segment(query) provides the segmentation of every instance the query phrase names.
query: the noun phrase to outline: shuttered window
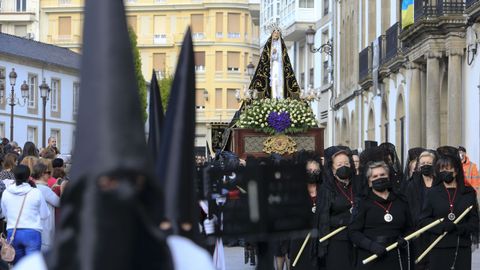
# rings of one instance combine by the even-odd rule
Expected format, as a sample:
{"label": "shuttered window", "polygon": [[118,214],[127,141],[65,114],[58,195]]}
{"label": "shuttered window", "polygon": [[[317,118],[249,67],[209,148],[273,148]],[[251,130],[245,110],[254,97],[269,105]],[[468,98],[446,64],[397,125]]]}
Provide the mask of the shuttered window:
{"label": "shuttered window", "polygon": [[236,90],[237,89],[227,89],[227,108],[230,109],[238,109],[238,106],[239,104],[235,96]]}
{"label": "shuttered window", "polygon": [[227,70],[230,71],[239,71],[240,53],[238,52],[228,52],[227,57]]}
{"label": "shuttered window", "polygon": [[220,13],[216,13],[216,33],[223,33],[223,13],[219,12]]}
{"label": "shuttered window", "polygon": [[195,93],[196,103],[197,108],[204,108],[205,106],[205,102],[204,93],[205,89],[196,89]]}
{"label": "shuttered window", "polygon": [[59,17],[59,36],[70,36],[71,34],[71,17]]}
{"label": "shuttered window", "polygon": [[195,69],[201,71],[205,70],[205,52],[196,52],[194,53],[195,57]]}
{"label": "shuttered window", "polygon": [[127,25],[135,32],[137,32],[137,16],[127,16]]}
{"label": "shuttered window", "polygon": [[223,107],[222,92],[222,88],[216,88],[215,91],[215,103],[216,109],[222,109]]}
{"label": "shuttered window", "polygon": [[203,14],[192,14],[191,17],[191,21],[192,33],[203,33],[204,31],[204,22],[203,18],[204,18]]}
{"label": "shuttered window", "polygon": [[153,56],[153,68],[155,71],[159,71],[163,72],[165,71],[166,55],[165,53],[154,53]]}
{"label": "shuttered window", "polygon": [[229,38],[239,38],[240,36],[240,14],[236,13],[228,13],[228,32]]}
{"label": "shuttered window", "polygon": [[214,70],[218,71],[222,71],[223,69],[223,52],[221,51],[216,51],[215,55],[216,65],[216,69]]}

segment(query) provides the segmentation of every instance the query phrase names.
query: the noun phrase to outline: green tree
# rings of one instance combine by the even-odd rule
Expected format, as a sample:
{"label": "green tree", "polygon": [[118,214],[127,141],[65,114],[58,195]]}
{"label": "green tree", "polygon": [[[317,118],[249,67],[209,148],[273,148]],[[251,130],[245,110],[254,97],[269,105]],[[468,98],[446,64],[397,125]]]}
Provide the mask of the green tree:
{"label": "green tree", "polygon": [[142,66],[140,55],[137,45],[137,37],[135,32],[129,27],[128,31],[129,31],[130,40],[132,48],[137,84],[138,84],[139,94],[143,118],[145,122],[148,116],[147,109],[147,95],[146,82],[143,76],[141,68]]}
{"label": "green tree", "polygon": [[159,81],[159,86],[162,100],[162,104],[164,112],[166,112],[166,108],[167,109],[170,92],[171,86],[173,82],[173,76],[171,75],[167,75]]}

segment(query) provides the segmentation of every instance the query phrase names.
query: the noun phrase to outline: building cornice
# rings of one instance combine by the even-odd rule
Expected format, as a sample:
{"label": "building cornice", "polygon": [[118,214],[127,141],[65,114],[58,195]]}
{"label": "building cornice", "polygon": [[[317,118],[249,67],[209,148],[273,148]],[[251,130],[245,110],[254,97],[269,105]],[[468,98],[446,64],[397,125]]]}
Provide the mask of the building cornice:
{"label": "building cornice", "polygon": [[4,53],[0,53],[1,58],[0,59],[6,61],[19,64],[21,65],[35,67],[35,68],[44,69],[55,72],[73,76],[79,76],[79,69],[76,69],[62,66],[33,59],[26,57],[15,55],[8,54]]}
{"label": "building cornice", "polygon": [[[34,116],[28,116],[24,115],[14,114],[14,118],[28,120],[35,120],[40,122],[41,125],[42,118],[40,115]],[[75,125],[75,121],[61,120],[54,119],[50,118],[47,118],[46,121],[48,123],[66,124],[71,125]],[[3,116],[10,117],[11,114],[6,112],[0,112],[0,116]]]}

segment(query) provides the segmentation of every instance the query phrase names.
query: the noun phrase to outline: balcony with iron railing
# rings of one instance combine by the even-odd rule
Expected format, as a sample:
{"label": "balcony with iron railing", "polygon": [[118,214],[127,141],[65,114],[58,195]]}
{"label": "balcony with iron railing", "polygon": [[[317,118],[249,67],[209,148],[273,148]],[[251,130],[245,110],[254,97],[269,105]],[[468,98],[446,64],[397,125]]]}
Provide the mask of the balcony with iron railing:
{"label": "balcony with iron railing", "polygon": [[418,47],[418,44],[424,44],[426,39],[429,39],[435,36],[445,36],[452,32],[460,32],[464,31],[467,18],[465,15],[465,0],[423,0],[421,1],[414,1],[414,23],[400,31],[399,38],[401,41],[401,48],[406,54]]}
{"label": "balcony with iron railing", "polygon": [[480,18],[480,0],[466,0],[466,8],[465,12],[468,16],[470,21],[472,22],[477,21],[478,18]]}
{"label": "balcony with iron railing", "polygon": [[480,0],[466,0],[466,7],[467,9],[476,4],[479,5],[480,5]]}
{"label": "balcony with iron railing", "polygon": [[365,48],[359,53],[359,81],[362,85],[369,80],[369,77],[371,79],[372,56],[372,46],[369,46]]}
{"label": "balcony with iron railing", "polygon": [[460,15],[464,13],[465,7],[465,0],[429,0],[425,1],[414,1],[414,18],[415,22],[422,19],[430,17],[434,17],[452,15]]}

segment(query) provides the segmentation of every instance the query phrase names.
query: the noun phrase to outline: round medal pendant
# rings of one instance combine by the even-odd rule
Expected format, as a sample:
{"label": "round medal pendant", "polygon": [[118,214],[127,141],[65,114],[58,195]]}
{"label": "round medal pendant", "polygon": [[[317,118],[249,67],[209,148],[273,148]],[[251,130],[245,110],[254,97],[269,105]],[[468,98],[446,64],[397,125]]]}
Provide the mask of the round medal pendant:
{"label": "round medal pendant", "polygon": [[311,210],[313,214],[314,213],[316,212],[316,206],[313,206]]}
{"label": "round medal pendant", "polygon": [[392,221],[393,220],[393,216],[389,213],[386,213],[384,216],[384,220],[388,223]]}
{"label": "round medal pendant", "polygon": [[456,217],[454,213],[450,212],[452,213],[447,214],[449,215],[447,216],[450,221],[454,221]]}

